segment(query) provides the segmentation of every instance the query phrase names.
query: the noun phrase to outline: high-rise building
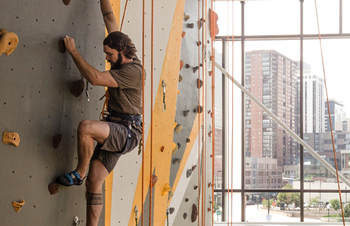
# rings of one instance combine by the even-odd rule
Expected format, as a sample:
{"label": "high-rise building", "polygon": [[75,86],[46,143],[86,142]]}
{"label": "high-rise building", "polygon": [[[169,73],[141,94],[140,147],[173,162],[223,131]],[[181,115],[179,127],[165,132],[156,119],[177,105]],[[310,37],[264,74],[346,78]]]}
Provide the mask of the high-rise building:
{"label": "high-rise building", "polygon": [[[324,80],[308,70],[303,70],[303,90],[304,88],[303,95],[303,120],[304,124],[302,133],[320,133],[325,132],[324,109]],[[298,102],[300,99],[300,74],[297,73],[297,83],[298,91],[297,89]],[[298,111],[297,114],[300,115],[300,106],[297,106]]]}
{"label": "high-rise building", "polygon": [[[330,99],[329,102],[329,104],[331,119],[333,127],[334,129],[337,122],[342,122],[346,117],[346,111],[343,103],[338,101],[334,99]],[[330,132],[331,130],[331,129],[329,121],[328,106],[326,101],[325,104],[325,115],[326,129],[325,127],[326,132]]]}
{"label": "high-rise building", "polygon": [[[245,63],[245,87],[291,129],[296,130],[295,114],[296,100],[296,62],[274,50],[255,50],[257,51],[246,52]],[[280,127],[265,113],[259,107],[246,96],[245,103],[245,156],[249,157],[268,158],[277,159],[277,168],[282,169],[283,165],[289,165],[296,164],[297,154],[297,146],[293,138]]]}

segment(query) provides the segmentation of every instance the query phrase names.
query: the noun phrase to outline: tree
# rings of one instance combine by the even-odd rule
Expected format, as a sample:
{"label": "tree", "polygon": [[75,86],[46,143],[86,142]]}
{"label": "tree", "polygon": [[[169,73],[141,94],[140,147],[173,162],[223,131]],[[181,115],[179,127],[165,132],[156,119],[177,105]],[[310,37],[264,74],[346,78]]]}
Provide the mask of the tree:
{"label": "tree", "polygon": [[318,195],[317,197],[313,198],[311,198],[310,205],[312,207],[317,206],[320,200]]}
{"label": "tree", "polygon": [[[300,206],[300,193],[295,192],[295,193],[290,192],[288,193],[280,192],[277,196],[277,204],[281,203],[292,204],[294,203],[296,206],[296,207]],[[286,184],[282,189],[293,189],[293,188],[290,184]]]}
{"label": "tree", "polygon": [[269,200],[269,203],[267,199],[266,199],[262,201],[263,206],[265,206],[269,208],[271,208],[271,206],[274,200],[272,199]]}
{"label": "tree", "polygon": [[308,175],[304,177],[304,181],[312,181],[313,176],[309,174]]}
{"label": "tree", "polygon": [[331,199],[330,202],[331,205],[334,210],[336,210],[340,209],[341,205],[340,206],[340,201],[337,199]]}

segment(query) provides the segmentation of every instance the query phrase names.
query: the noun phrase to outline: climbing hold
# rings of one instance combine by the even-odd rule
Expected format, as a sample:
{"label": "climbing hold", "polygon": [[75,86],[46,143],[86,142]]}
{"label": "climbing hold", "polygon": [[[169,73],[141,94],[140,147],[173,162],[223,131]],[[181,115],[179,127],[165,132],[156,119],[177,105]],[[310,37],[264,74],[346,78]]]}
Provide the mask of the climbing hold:
{"label": "climbing hold", "polygon": [[187,111],[183,111],[183,114],[185,117],[188,116],[188,115],[190,111],[191,110],[185,110]]}
{"label": "climbing hold", "polygon": [[175,132],[178,133],[180,133],[182,131],[183,127],[181,124],[178,124],[175,128]]}
{"label": "climbing hold", "polygon": [[179,81],[180,83],[183,79],[183,78],[180,74],[179,76]]}
{"label": "climbing hold", "polygon": [[71,1],[72,0],[63,0],[63,2],[65,5],[69,5]]}
{"label": "climbing hold", "polygon": [[177,143],[176,145],[173,141],[173,146],[172,155],[174,155],[178,149]]}
{"label": "climbing hold", "polygon": [[57,194],[59,190],[59,184],[55,182],[52,183],[48,185],[48,189],[51,195]]}
{"label": "climbing hold", "polygon": [[193,23],[189,23],[188,25],[187,23],[187,28],[192,28],[190,29],[194,28],[194,24]]}
{"label": "climbing hold", "polygon": [[179,165],[182,161],[182,159],[176,158],[174,158],[172,162],[174,164],[179,163]]}
{"label": "climbing hold", "polygon": [[168,193],[168,200],[170,200],[173,196],[174,195],[172,191],[170,190]]}
{"label": "climbing hold", "polygon": [[55,149],[58,148],[59,145],[62,139],[62,134],[59,134],[57,135],[52,138],[52,142],[53,146]]}
{"label": "climbing hold", "polygon": [[3,143],[8,144],[12,144],[17,147],[18,147],[20,142],[20,138],[18,134],[19,133],[7,132],[5,131],[3,134]]}
{"label": "climbing hold", "polygon": [[198,185],[194,186],[194,190],[197,190],[198,186],[196,186]]}
{"label": "climbing hold", "polygon": [[19,212],[21,208],[22,208],[25,203],[25,202],[22,198],[19,202],[13,201],[12,204],[16,212]]}
{"label": "climbing hold", "polygon": [[181,148],[181,144],[179,143],[177,143],[178,147],[179,150]]}
{"label": "climbing hold", "polygon": [[200,66],[195,66],[197,67],[193,67],[193,73],[196,73],[198,71],[199,67]]}
{"label": "climbing hold", "polygon": [[164,152],[165,148],[163,145],[161,148],[161,152]]}
{"label": "climbing hold", "polygon": [[193,203],[192,208],[191,221],[194,222],[196,221],[198,213],[197,208],[198,207],[194,204]]}
{"label": "climbing hold", "polygon": [[201,41],[198,41],[197,44],[197,46],[200,46],[201,45]]}
{"label": "climbing hold", "polygon": [[208,210],[209,213],[211,210],[211,208],[206,209]]}
{"label": "climbing hold", "polygon": [[209,73],[209,76],[212,76],[213,72],[211,70]]}
{"label": "climbing hold", "polygon": [[177,122],[174,122],[174,130],[176,128],[177,124]]}
{"label": "climbing hold", "polygon": [[184,61],[181,60],[180,63],[180,71],[182,69],[184,65]]}
{"label": "climbing hold", "polygon": [[185,198],[185,202],[188,202],[190,200],[187,198]]}
{"label": "climbing hold", "polygon": [[155,175],[152,175],[152,180],[151,178],[152,182],[152,188],[154,186],[158,179],[159,178]]}
{"label": "climbing hold", "polygon": [[175,209],[176,208],[172,207],[170,209],[169,207],[169,212],[170,214],[174,213]]}
{"label": "climbing hold", "polygon": [[3,53],[7,54],[5,55],[7,56],[11,54],[16,48],[18,44],[19,40],[17,35],[16,34],[12,32],[8,32],[4,29],[0,29],[0,55]]}
{"label": "climbing hold", "polygon": [[193,172],[197,166],[195,165],[193,165],[191,169]]}
{"label": "climbing hold", "polygon": [[184,213],[183,216],[184,219],[188,218],[187,217],[187,213]]}
{"label": "climbing hold", "polygon": [[167,183],[166,184],[163,190],[162,196],[168,193],[171,189],[170,185]]}
{"label": "climbing hold", "polygon": [[65,48],[64,40],[62,39],[60,39],[58,43],[59,49],[60,52],[63,53],[66,51],[66,46]]}
{"label": "climbing hold", "polygon": [[198,21],[198,29],[201,29],[202,25],[202,21],[200,21],[202,20]]}
{"label": "climbing hold", "polygon": [[179,89],[177,92],[178,96],[180,93]]}
{"label": "climbing hold", "polygon": [[208,188],[211,187],[211,181],[208,185]]}
{"label": "climbing hold", "polygon": [[217,23],[218,19],[218,14],[210,9],[209,10],[209,22],[210,34],[211,38],[214,38],[219,32],[219,28]]}
{"label": "climbing hold", "polygon": [[190,141],[189,137],[188,139],[187,137],[186,142],[189,143]]}
{"label": "climbing hold", "polygon": [[202,87],[203,85],[203,81],[201,79],[197,78],[197,87],[198,89]]}
{"label": "climbing hold", "polygon": [[191,168],[190,170],[189,168],[186,173],[186,177],[189,178],[191,176],[192,172]]}
{"label": "climbing hold", "polygon": [[183,39],[184,37],[186,34],[187,33],[183,31],[181,36],[182,36]]}
{"label": "climbing hold", "polygon": [[190,68],[191,66],[188,64],[185,65],[186,68]]}
{"label": "climbing hold", "polygon": [[190,17],[190,15],[185,15],[184,13],[184,20],[187,21]]}
{"label": "climbing hold", "polygon": [[198,106],[197,108],[197,112],[200,113],[204,112],[203,111],[203,107],[202,106]]}
{"label": "climbing hold", "polygon": [[70,86],[70,91],[75,97],[79,97],[82,93],[84,90],[85,85],[83,79],[79,79],[81,80],[78,80],[72,83],[71,88]]}

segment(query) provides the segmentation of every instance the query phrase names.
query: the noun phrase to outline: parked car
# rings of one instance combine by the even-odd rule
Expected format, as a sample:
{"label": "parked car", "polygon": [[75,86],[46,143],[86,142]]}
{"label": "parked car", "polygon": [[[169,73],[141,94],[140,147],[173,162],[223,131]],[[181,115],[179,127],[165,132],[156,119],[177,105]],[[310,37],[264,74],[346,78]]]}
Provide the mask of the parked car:
{"label": "parked car", "polygon": [[254,205],[255,204],[254,201],[250,200],[249,199],[246,203],[246,205]]}

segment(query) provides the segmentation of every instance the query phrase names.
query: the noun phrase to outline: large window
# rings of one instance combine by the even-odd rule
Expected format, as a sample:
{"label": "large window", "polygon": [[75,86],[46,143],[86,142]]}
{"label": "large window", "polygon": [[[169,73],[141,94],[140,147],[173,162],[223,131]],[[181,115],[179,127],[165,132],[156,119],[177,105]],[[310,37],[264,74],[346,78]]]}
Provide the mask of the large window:
{"label": "large window", "polygon": [[[315,0],[298,1],[294,0],[268,0],[264,1],[216,1],[214,9],[220,16],[219,23],[220,32],[215,41],[216,60],[264,106],[295,134],[303,139],[309,147],[303,147],[265,111],[256,103],[216,69],[216,94],[215,111],[218,112],[216,119],[216,135],[214,175],[215,179],[215,205],[214,222],[339,222],[339,210],[340,200],[336,176],[329,167],[337,168],[342,176],[350,179],[350,133],[347,129],[347,118],[346,111],[350,106],[350,99],[346,98],[350,85],[347,69],[349,63],[350,41],[349,10],[350,0],[317,0],[317,9],[322,40],[322,61],[316,14]],[[350,188],[347,182],[340,184],[344,208],[349,208],[347,195]],[[335,153],[334,157],[331,131],[333,131]],[[325,84],[330,98],[327,104]]]}

